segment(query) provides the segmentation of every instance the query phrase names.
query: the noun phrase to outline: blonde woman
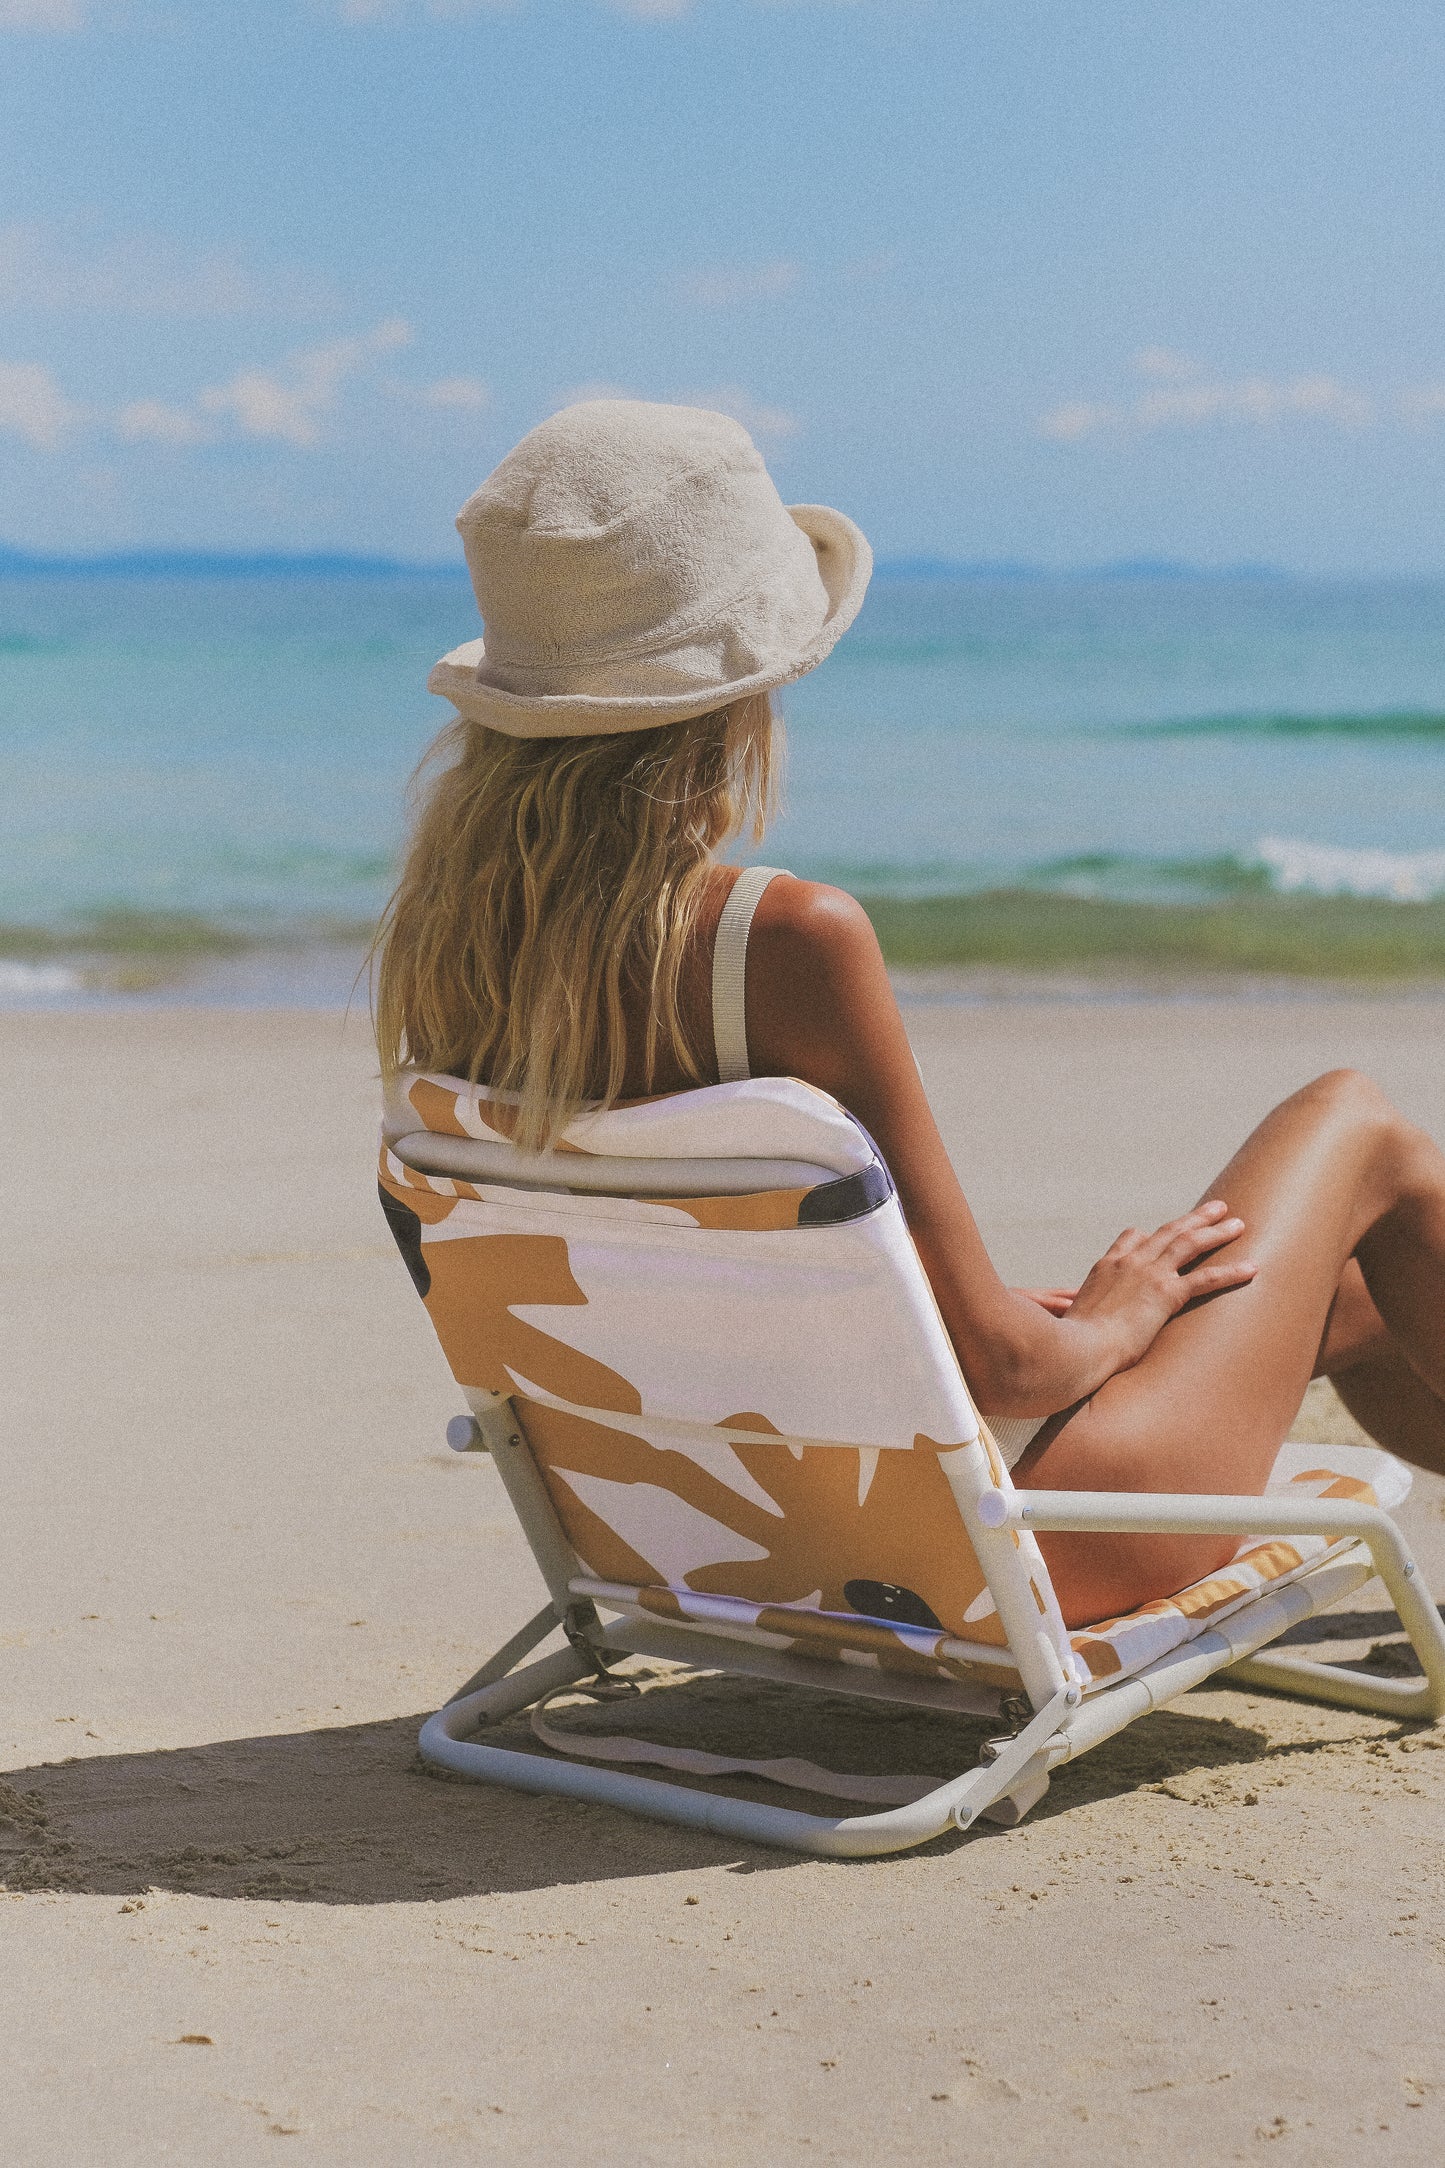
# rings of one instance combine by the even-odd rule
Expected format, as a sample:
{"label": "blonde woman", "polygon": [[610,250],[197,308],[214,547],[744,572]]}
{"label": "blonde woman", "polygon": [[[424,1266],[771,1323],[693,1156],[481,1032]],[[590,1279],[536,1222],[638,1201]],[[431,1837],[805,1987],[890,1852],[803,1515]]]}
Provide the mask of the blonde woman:
{"label": "blonde woman", "polygon": [[[1034,1294],[1005,1286],[990,1261],[928,1105],[874,933],[860,905],[835,888],[781,874],[739,873],[723,856],[741,835],[760,842],[775,799],[780,742],[770,694],[822,660],[858,612],[872,562],[853,523],[825,507],[784,507],[744,429],[703,410],[618,401],[573,406],[524,438],[458,517],[487,634],[439,663],[430,681],[460,712],[439,740],[402,879],[383,927],[377,1022],[383,1062],[458,1074],[518,1093],[518,1141],[544,1146],[581,1105],[684,1091],[746,1073],[798,1077],[834,1095],[878,1141],[973,1394],[1027,1483],[1063,1488],[1260,1493],[1311,1375],[1328,1375],[1373,1437],[1411,1461],[1445,1472],[1445,1157],[1360,1074],[1334,1071],[1289,1098],[1247,1139],[1199,1204],[1151,1234],[1123,1233],[1076,1289]],[[1041,1537],[1067,1623],[1080,1626],[1177,1590],[1228,1561],[1232,1538],[1098,1535]]]}

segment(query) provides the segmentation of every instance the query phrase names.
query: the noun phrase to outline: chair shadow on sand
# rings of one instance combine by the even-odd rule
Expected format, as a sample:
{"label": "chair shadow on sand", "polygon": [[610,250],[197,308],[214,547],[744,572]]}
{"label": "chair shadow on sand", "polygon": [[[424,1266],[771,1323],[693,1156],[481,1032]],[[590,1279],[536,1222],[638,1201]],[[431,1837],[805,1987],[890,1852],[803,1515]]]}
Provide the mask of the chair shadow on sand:
{"label": "chair shadow on sand", "polygon": [[[391,1720],[139,1753],[103,1754],[12,1771],[0,1783],[0,1882],[9,1888],[131,1897],[153,1890],[257,1901],[355,1905],[435,1901],[725,1865],[750,1873],[802,1865],[802,1858],[578,1803],[473,1785],[429,1771],[416,1754],[418,1715]],[[563,1720],[580,1731],[618,1729],[756,1755],[827,1753],[856,1768],[907,1769],[942,1779],[969,1766],[997,1723],[944,1720],[895,1705],[868,1705],[733,1678],[703,1677],[673,1682],[619,1705],[576,1704]],[[1057,1775],[1032,1824],[1097,1800],[1189,1780],[1189,1792],[1295,1751],[1256,1727],[1204,1712],[1184,1702],[1133,1725]],[[1392,1611],[1380,1610],[1308,1620],[1286,1640],[1385,1640],[1400,1629]],[[982,1824],[968,1837],[939,1838],[929,1851],[955,1850],[978,1839],[1002,1843],[1010,1833]],[[501,1744],[532,1744],[524,1717],[492,1734]]]}

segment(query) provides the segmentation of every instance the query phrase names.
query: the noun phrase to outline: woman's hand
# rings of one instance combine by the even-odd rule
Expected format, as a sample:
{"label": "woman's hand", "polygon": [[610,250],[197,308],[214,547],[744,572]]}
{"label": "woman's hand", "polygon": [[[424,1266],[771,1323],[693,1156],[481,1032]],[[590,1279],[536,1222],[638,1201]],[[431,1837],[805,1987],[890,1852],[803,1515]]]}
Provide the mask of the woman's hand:
{"label": "woman's hand", "polygon": [[1210,1200],[1151,1234],[1130,1228],[1120,1235],[1078,1288],[1019,1289],[1014,1292],[1068,1328],[1057,1343],[1036,1343],[1022,1366],[1032,1376],[1008,1384],[1006,1401],[989,1412],[1036,1415],[1047,1402],[1051,1412],[1086,1397],[1111,1376],[1136,1364],[1169,1320],[1194,1301],[1249,1283],[1258,1267],[1245,1258],[1212,1264],[1199,1262],[1244,1233],[1244,1225],[1221,1200]]}
{"label": "woman's hand", "polygon": [[1257,1264],[1242,1257],[1214,1263],[1199,1262],[1244,1234],[1244,1221],[1229,1214],[1227,1203],[1215,1198],[1149,1234],[1127,1228],[1092,1269],[1065,1308],[1053,1307],[1064,1291],[1050,1291],[1041,1299],[1067,1326],[1085,1328],[1107,1356],[1109,1365],[1095,1382],[1137,1363],[1166,1324],[1189,1304],[1247,1284],[1256,1276]]}
{"label": "woman's hand", "polygon": [[1017,1291],[1056,1317],[1063,1317],[1071,1307],[1079,1292],[1078,1287],[1070,1288],[1040,1289],[1026,1288]]}

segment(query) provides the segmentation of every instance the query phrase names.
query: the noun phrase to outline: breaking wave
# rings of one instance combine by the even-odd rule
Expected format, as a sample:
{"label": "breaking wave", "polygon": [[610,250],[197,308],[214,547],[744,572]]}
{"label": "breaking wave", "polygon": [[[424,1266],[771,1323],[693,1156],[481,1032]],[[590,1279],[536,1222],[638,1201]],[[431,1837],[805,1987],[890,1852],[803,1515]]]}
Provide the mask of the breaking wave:
{"label": "breaking wave", "polygon": [[1096,853],[1052,861],[1027,869],[1024,886],[1078,895],[1141,901],[1203,902],[1255,895],[1377,898],[1399,903],[1426,903],[1445,896],[1445,849],[1401,852],[1372,847],[1330,845],[1299,838],[1263,836],[1251,852],[1196,859],[1153,859],[1114,853]]}

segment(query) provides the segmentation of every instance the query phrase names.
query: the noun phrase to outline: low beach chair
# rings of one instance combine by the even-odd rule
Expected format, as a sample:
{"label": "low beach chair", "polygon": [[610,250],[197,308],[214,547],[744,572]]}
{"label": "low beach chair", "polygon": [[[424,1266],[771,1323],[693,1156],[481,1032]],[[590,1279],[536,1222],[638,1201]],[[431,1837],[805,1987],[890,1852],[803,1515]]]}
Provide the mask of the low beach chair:
{"label": "low beach chair", "polygon": [[[381,1202],[470,1413],[453,1420],[450,1443],[491,1453],[540,1568],[549,1601],[421,1731],[422,1756],[467,1778],[605,1803],[744,1839],[837,1857],[886,1853],[989,1819],[1014,1823],[1044,1795],[1051,1771],[1216,1674],[1406,1719],[1445,1712],[1445,1632],[1388,1509],[1406,1495],[1408,1471],[1375,1449],[1286,1445],[1263,1498],[1016,1490],[968,1391],[882,1161],[865,1132],[828,1096],[795,1080],[751,1079],[581,1116],[551,1153],[530,1156],[509,1140],[513,1100],[449,1077],[408,1072],[387,1092],[381,1165]],[[613,1665],[634,1656],[999,1723],[976,1765],[952,1779],[841,1773],[798,1758],[754,1759],[556,1729],[549,1706],[588,1680],[605,1697]],[[1080,1631],[1065,1628],[1035,1535],[1047,1530],[1229,1533],[1241,1540],[1232,1564],[1175,1596]],[[1285,1631],[1379,1575],[1419,1656],[1423,1684],[1265,1650]],[[695,1779],[749,1777],[864,1809],[828,1815],[636,1773],[649,1763]],[[543,1752],[495,1746],[473,1734],[529,1707]],[[566,1646],[516,1669],[559,1626]]]}

